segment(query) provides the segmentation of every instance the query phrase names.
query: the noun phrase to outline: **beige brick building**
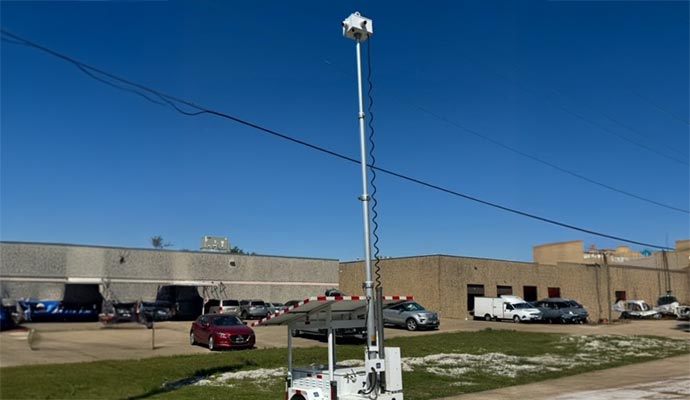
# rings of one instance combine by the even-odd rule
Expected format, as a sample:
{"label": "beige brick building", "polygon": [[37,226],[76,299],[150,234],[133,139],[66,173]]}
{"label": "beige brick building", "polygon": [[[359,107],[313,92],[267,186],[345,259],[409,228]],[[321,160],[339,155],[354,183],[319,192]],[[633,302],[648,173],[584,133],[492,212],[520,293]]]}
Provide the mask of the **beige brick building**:
{"label": "beige brick building", "polygon": [[[568,242],[560,248],[552,246],[546,249],[542,245],[535,249],[535,256],[544,257],[545,252],[552,264],[519,262],[441,255],[386,259],[380,261],[381,275],[385,295],[412,295],[426,307],[440,312],[442,316],[453,318],[471,318],[470,312],[473,308],[473,299],[477,296],[496,296],[500,294],[512,294],[520,296],[529,301],[549,297],[564,297],[577,300],[587,308],[593,321],[615,319],[619,315],[610,309],[617,298],[642,299],[653,305],[669,284],[672,291],[683,303],[690,304],[690,267],[688,260],[687,249],[667,253],[667,258],[677,260],[673,268],[606,263],[599,261],[584,263],[582,241]],[[361,294],[364,275],[363,261],[340,263],[340,289],[347,294]]]}

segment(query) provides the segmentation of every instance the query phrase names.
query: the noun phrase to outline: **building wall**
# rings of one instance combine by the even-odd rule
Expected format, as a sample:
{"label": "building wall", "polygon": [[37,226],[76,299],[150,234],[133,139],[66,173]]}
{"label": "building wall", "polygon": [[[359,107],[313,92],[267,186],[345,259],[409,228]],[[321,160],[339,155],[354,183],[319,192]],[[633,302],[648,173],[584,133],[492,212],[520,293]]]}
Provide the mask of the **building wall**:
{"label": "building wall", "polygon": [[113,295],[121,301],[154,300],[159,285],[190,281],[216,284],[216,293],[222,287],[229,298],[259,298],[268,301],[284,301],[323,294],[326,289],[338,285],[338,260],[263,256],[256,256],[216,253],[63,245],[2,242],[0,246],[0,276],[2,297],[19,298],[61,299],[64,282],[108,282]]}
{"label": "building wall", "polygon": [[555,265],[559,262],[572,262],[579,263],[583,262],[583,249],[584,243],[580,240],[575,241],[554,243],[551,243],[533,247],[533,261],[538,264]]}
{"label": "building wall", "polygon": [[[618,318],[617,313],[611,313],[611,307],[615,301],[615,291],[625,290],[628,299],[643,299],[653,305],[658,297],[666,291],[664,270],[629,266],[564,263],[553,265],[435,255],[428,256],[381,260],[383,286],[385,295],[411,295],[427,308],[439,311],[442,316],[453,318],[471,318],[468,308],[468,285],[484,285],[484,296],[495,297],[499,286],[510,286],[514,295],[525,297],[524,286],[533,286],[537,288],[538,299],[548,297],[548,288],[559,288],[561,296],[577,300],[587,308],[592,320]],[[340,289],[347,294],[363,294],[362,283],[364,279],[364,266],[362,262],[349,262],[340,264]],[[690,269],[669,271],[672,291],[683,303],[690,304]]]}

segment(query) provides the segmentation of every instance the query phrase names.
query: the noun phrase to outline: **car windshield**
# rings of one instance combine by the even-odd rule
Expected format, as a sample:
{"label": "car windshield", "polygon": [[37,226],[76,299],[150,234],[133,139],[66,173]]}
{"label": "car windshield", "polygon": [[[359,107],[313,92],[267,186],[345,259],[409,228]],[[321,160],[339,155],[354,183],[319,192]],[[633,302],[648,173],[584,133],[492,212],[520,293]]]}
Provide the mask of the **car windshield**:
{"label": "car windshield", "polygon": [[218,326],[228,326],[243,325],[243,324],[237,317],[233,316],[223,316],[225,317],[221,317],[213,319],[213,325]]}
{"label": "car windshield", "polygon": [[265,303],[262,301],[252,301],[251,300],[250,305],[255,306],[265,306]]}
{"label": "car windshield", "polygon": [[408,303],[403,305],[403,309],[406,311],[421,311],[425,310],[425,308],[417,303],[413,303]]}
{"label": "car windshield", "polygon": [[529,303],[526,302],[522,303],[518,303],[512,304],[515,309],[524,309],[533,308],[533,306]]}
{"label": "car windshield", "polygon": [[239,304],[240,303],[236,300],[224,300],[223,303],[224,306],[238,306]]}
{"label": "car windshield", "polygon": [[660,305],[665,305],[677,302],[677,298],[674,296],[663,296],[659,298],[658,303]]}
{"label": "car windshield", "polygon": [[571,307],[582,308],[582,305],[581,305],[575,301],[571,300],[564,302]]}

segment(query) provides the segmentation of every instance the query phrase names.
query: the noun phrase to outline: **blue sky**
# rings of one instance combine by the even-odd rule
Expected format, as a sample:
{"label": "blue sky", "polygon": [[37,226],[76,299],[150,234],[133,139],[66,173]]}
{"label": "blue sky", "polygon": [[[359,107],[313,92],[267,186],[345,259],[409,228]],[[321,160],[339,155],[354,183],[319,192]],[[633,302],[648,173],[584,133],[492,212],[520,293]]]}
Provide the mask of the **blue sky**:
{"label": "blue sky", "polygon": [[[342,37],[340,22],[356,9],[374,20],[375,34],[371,41],[377,164],[381,167],[495,203],[581,227],[663,246],[690,237],[688,215],[630,198],[583,181],[501,148],[458,127],[468,128],[518,150],[600,182],[680,209],[689,207],[688,62],[688,2],[495,2],[397,2],[394,8],[387,2],[147,2],[2,2],[2,28],[104,70],[354,158],[359,158],[354,42]],[[70,64],[30,48],[2,42],[1,235],[2,240],[140,247],[150,247],[150,236],[161,235],[177,249],[197,250],[203,235],[229,236],[232,244],[260,254],[353,259],[363,258],[360,170],[357,166],[213,116],[188,117],[91,79]],[[530,220],[381,174],[377,175],[380,248],[385,257],[436,253],[530,261],[534,244],[581,239],[602,248],[625,244]],[[615,135],[644,144],[652,152]]]}

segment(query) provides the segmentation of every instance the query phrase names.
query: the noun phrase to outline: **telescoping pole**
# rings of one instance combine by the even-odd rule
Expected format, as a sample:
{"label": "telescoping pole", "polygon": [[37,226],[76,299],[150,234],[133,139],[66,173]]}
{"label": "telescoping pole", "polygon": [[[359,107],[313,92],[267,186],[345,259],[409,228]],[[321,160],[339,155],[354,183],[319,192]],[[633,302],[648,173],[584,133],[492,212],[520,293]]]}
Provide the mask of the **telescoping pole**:
{"label": "telescoping pole", "polygon": [[364,232],[365,268],[365,278],[364,287],[366,296],[370,304],[367,308],[367,345],[370,359],[374,358],[378,358],[378,348],[376,336],[377,330],[375,322],[376,318],[375,309],[376,298],[374,294],[373,283],[373,277],[371,265],[371,251],[370,228],[369,205],[370,197],[368,193],[368,172],[366,147],[365,124],[365,116],[363,102],[362,77],[361,56],[361,39],[357,37],[356,44],[357,66],[358,88],[360,144],[361,170],[362,178],[362,195],[359,199],[362,201]]}

